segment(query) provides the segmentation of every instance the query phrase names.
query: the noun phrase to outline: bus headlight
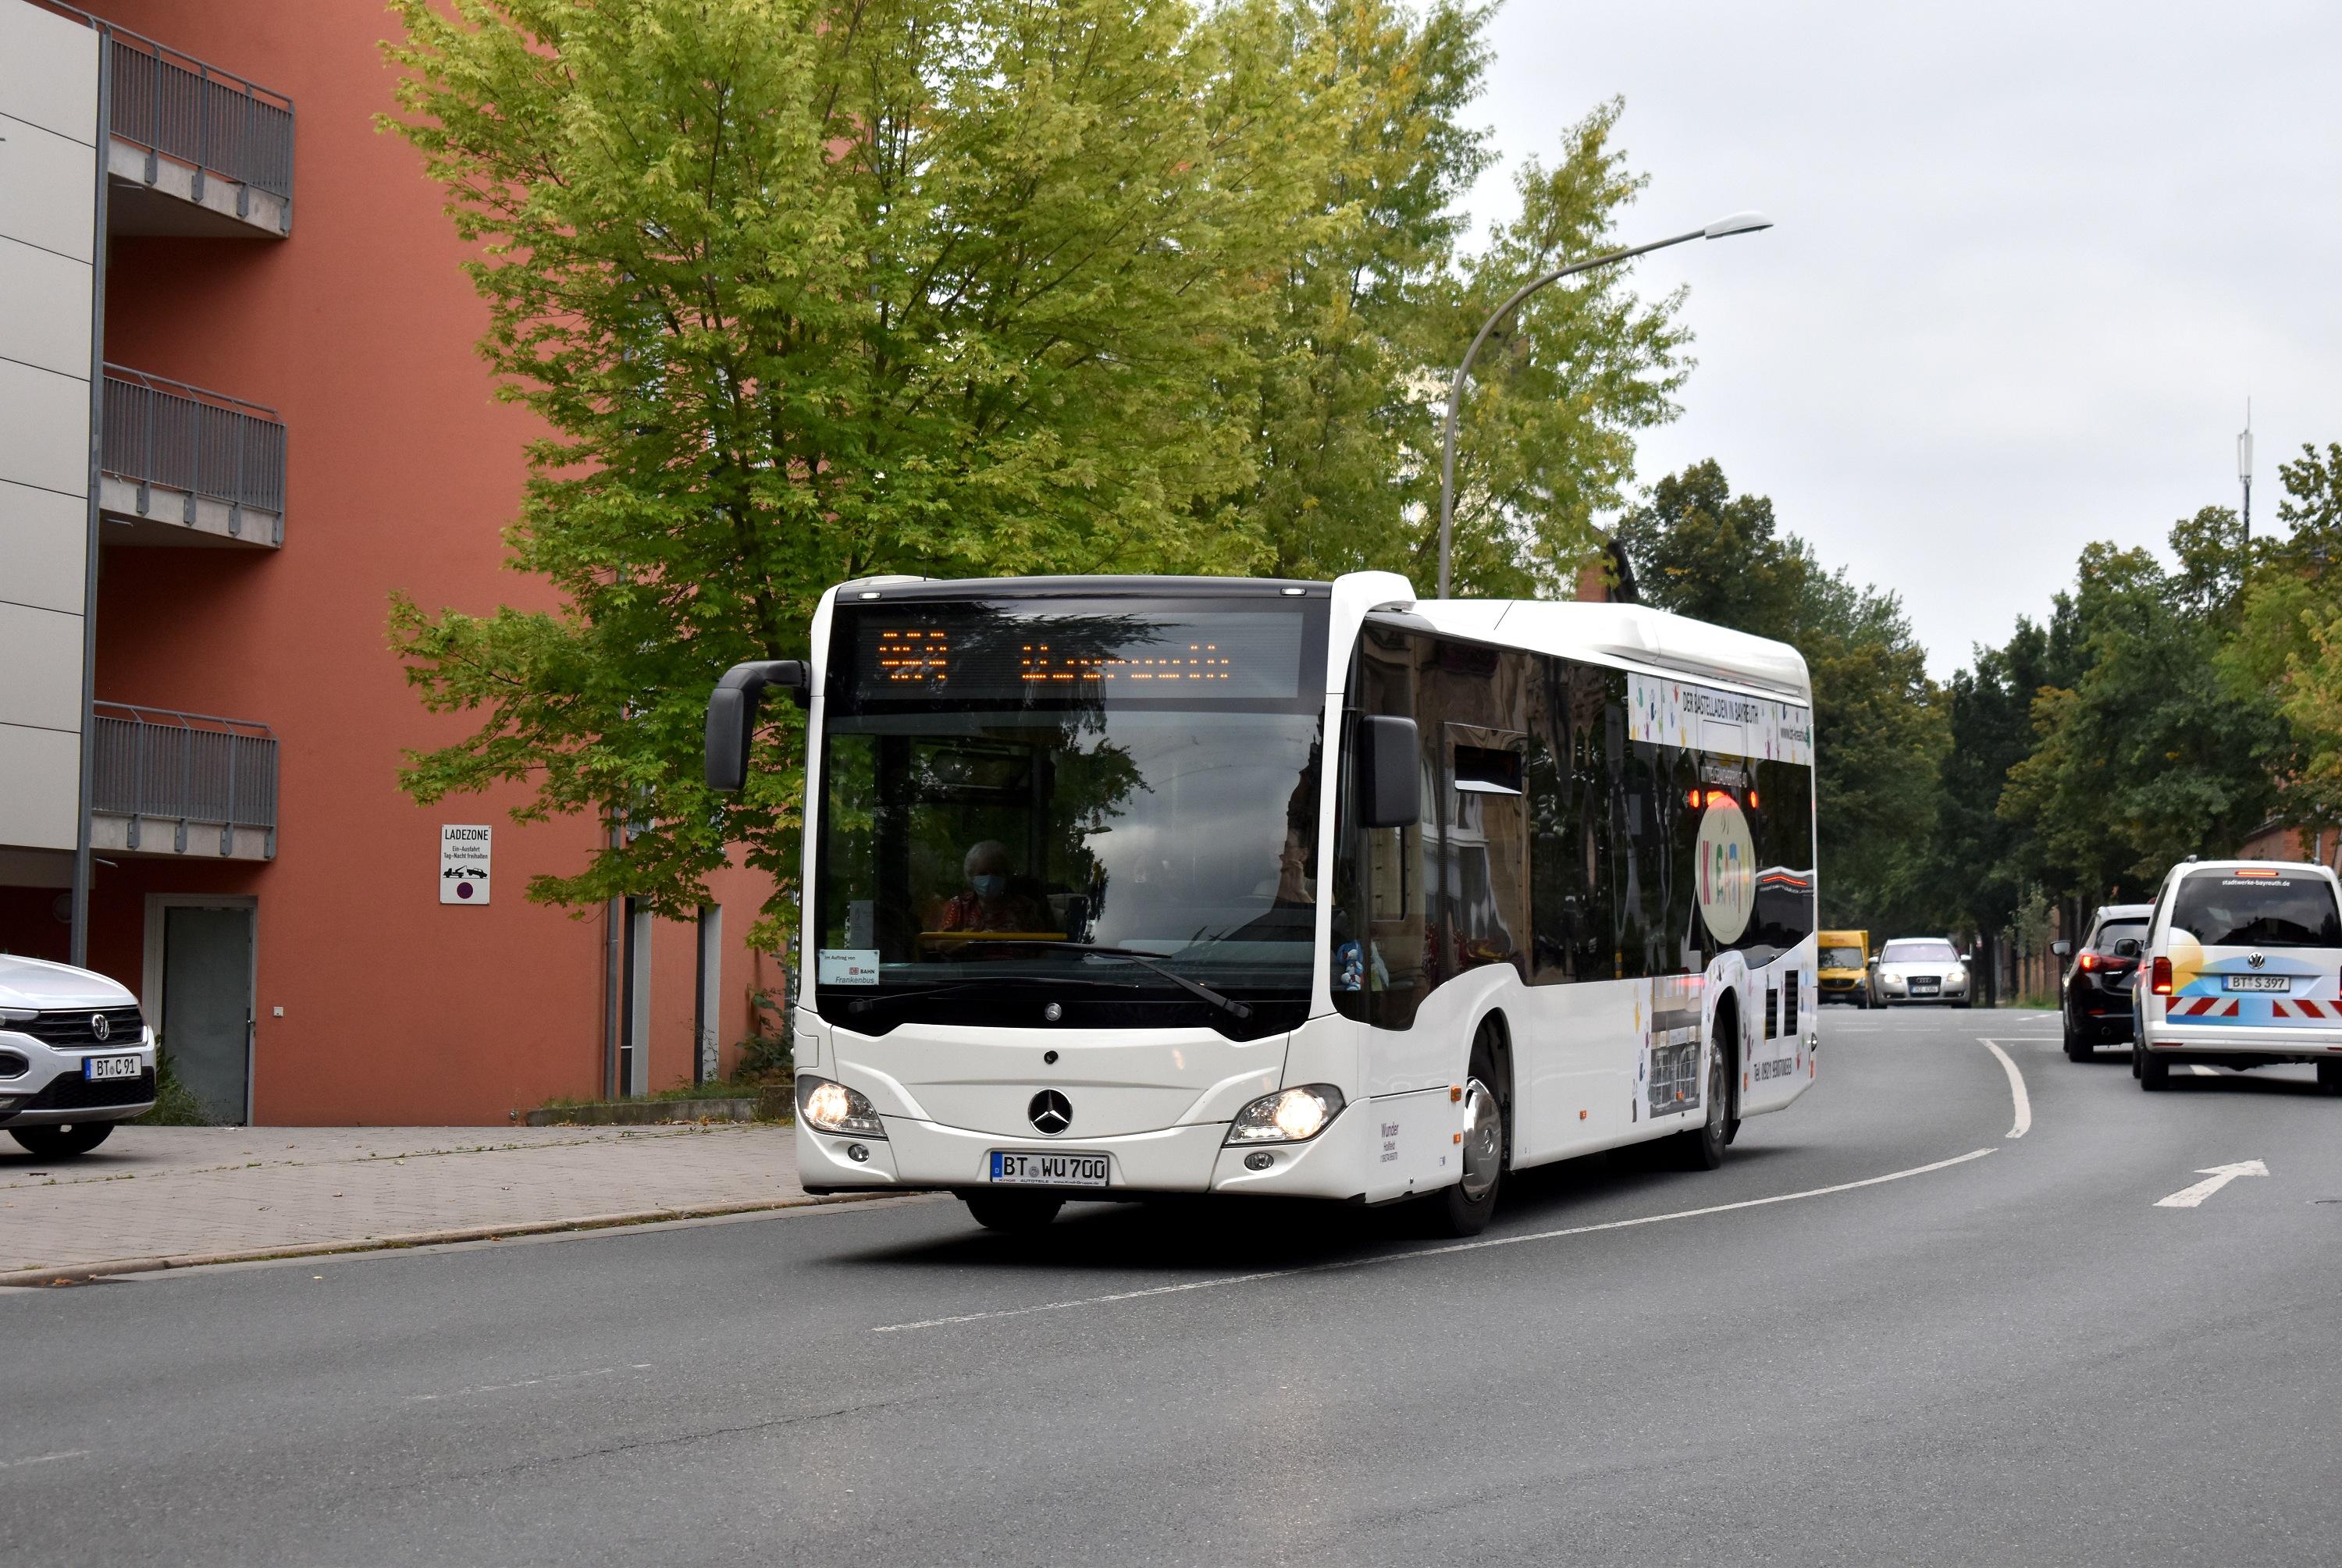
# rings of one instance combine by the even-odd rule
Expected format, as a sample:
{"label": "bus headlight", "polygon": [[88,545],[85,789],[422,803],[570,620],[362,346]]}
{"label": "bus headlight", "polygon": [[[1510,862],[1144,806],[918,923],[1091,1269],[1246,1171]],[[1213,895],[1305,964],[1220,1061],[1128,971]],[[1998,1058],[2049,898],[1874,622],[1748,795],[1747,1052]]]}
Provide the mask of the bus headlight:
{"label": "bus headlight", "polygon": [[854,1134],[876,1139],[886,1139],[886,1131],[873,1105],[860,1092],[833,1081],[807,1075],[799,1077],[796,1084],[799,1115],[806,1124],[818,1131],[836,1134]]}
{"label": "bus headlight", "polygon": [[1287,1088],[1255,1100],[1241,1109],[1233,1120],[1226,1142],[1229,1144],[1304,1142],[1315,1137],[1345,1108],[1344,1094],[1332,1085],[1321,1084]]}

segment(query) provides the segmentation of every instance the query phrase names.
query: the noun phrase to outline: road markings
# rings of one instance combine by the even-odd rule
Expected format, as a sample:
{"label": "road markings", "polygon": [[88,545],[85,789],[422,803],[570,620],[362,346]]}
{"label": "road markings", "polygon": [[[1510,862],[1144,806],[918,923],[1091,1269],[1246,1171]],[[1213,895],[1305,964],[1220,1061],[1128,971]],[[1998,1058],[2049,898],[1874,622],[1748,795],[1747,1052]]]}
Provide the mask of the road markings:
{"label": "road markings", "polygon": [[2200,1064],[2190,1064],[2190,1072],[2195,1075],[2206,1077],[2217,1077],[2220,1075],[2217,1070],[2207,1065]]}
{"label": "road markings", "polygon": [[2008,1139],[2022,1138],[2029,1129],[2032,1120],[2028,1094],[2018,1065],[1999,1044],[1988,1038],[1981,1042],[1998,1059],[2007,1076],[2012,1094],[2015,1117],[2013,1127],[2005,1136]]}
{"label": "road markings", "polygon": [[2207,1176],[2206,1180],[2157,1201],[2154,1206],[2182,1208],[2196,1208],[2234,1180],[2242,1176],[2266,1176],[2270,1174],[2262,1160],[2255,1159],[2199,1170],[2198,1174]]}
{"label": "road markings", "polygon": [[[451,1398],[459,1398],[529,1387],[564,1383],[616,1374],[621,1369],[615,1366],[569,1373],[550,1374],[504,1383],[469,1386],[444,1393],[422,1393],[405,1396],[408,1403],[430,1402]],[[635,1363],[623,1370],[651,1370],[655,1363]]]}
{"label": "road markings", "polygon": [[0,1462],[0,1470],[19,1468],[86,1456],[92,1452],[87,1450],[75,1450],[35,1455],[12,1461]]}
{"label": "road markings", "polygon": [[1846,1193],[1940,1171],[1989,1155],[1997,1149],[1989,1146],[1935,1163],[1861,1180],[1793,1193],[1641,1217],[1509,1236],[1488,1238],[1390,1253],[1194,1281],[1018,1307],[875,1326],[874,1333],[906,1332],[1076,1309],[1326,1273],[1351,1270],[1497,1247],[1553,1240],[1704,1216]]}

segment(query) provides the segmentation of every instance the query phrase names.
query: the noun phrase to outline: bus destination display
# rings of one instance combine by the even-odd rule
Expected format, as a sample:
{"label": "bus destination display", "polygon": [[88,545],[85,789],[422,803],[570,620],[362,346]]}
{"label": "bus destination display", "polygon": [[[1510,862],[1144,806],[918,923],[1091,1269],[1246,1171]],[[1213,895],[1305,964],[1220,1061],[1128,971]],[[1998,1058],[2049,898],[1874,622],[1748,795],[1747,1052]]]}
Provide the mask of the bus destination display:
{"label": "bus destination display", "polygon": [[1110,700],[1293,699],[1298,693],[1303,619],[1292,614],[1197,611],[1136,614],[1011,614],[981,605],[865,617],[858,629],[855,686],[860,699],[940,698],[975,703],[1012,703],[1086,696]]}

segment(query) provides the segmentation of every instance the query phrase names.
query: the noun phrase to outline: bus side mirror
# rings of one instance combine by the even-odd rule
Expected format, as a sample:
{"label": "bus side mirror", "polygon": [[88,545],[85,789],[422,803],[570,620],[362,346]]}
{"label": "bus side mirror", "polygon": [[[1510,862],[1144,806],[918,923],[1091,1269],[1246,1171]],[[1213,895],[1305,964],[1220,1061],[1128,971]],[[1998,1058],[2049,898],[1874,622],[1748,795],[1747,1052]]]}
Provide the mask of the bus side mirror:
{"label": "bus side mirror", "polygon": [[744,785],[760,698],[767,685],[788,688],[802,705],[810,699],[808,666],[797,660],[750,662],[733,666],[721,679],[709,698],[706,724],[705,775],[709,788],[723,792],[736,792]]}
{"label": "bus side mirror", "polygon": [[1355,780],[1359,825],[1370,829],[1397,827],[1416,824],[1420,818],[1420,765],[1417,725],[1409,718],[1362,714],[1356,732]]}

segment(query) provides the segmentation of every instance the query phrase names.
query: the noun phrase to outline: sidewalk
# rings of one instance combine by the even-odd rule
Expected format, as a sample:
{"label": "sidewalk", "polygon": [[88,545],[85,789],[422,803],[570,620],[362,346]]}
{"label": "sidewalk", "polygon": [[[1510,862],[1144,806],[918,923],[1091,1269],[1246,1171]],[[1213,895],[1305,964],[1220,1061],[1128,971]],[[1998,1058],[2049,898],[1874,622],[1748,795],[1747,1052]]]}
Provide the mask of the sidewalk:
{"label": "sidewalk", "polygon": [[726,1126],[339,1129],[122,1126],[97,1150],[76,1160],[43,1161],[0,1135],[0,1283],[35,1283],[35,1271],[78,1275],[281,1253],[455,1240],[502,1233],[811,1203],[799,1183],[788,1126]]}

